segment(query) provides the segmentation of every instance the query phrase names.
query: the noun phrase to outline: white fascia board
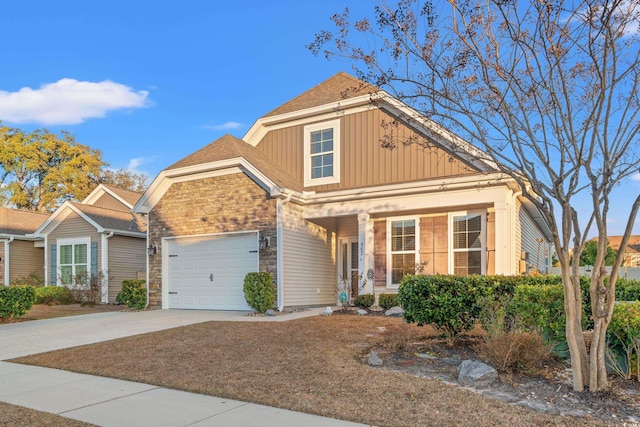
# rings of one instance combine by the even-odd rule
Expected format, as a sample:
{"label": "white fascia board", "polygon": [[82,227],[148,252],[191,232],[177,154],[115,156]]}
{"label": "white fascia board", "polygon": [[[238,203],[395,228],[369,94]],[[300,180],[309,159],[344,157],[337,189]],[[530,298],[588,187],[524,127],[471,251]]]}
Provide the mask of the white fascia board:
{"label": "white fascia board", "polygon": [[88,204],[93,205],[102,195],[107,194],[111,195],[114,198],[126,206],[130,209],[134,208],[130,203],[123,199],[107,187],[102,184],[100,184],[80,203],[84,204]]}
{"label": "white fascia board", "polygon": [[75,212],[77,214],[95,228],[99,234],[105,230],[102,227],[75,207],[70,202],[66,201],[34,232],[28,236],[40,237],[44,234],[48,234],[54,230],[71,212]]}
{"label": "white fascia board", "polygon": [[368,94],[357,97],[343,100],[305,109],[273,116],[265,117],[258,119],[243,137],[243,141],[255,147],[262,139],[267,132],[267,128],[273,130],[283,127],[293,126],[310,122],[310,116],[314,122],[319,121],[326,120],[348,114],[352,114],[374,108],[371,104],[372,97],[376,94]]}
{"label": "white fascia board", "polygon": [[162,171],[154,181],[147,191],[134,207],[135,213],[149,213],[174,182],[183,182],[237,173],[245,173],[252,179],[273,196],[281,194],[281,189],[274,182],[261,172],[245,159],[241,157],[234,158],[175,169]]}
{"label": "white fascia board", "polygon": [[511,179],[506,175],[501,173],[479,174],[450,178],[434,179],[427,181],[423,181],[365,188],[318,193],[313,192],[296,194],[296,202],[304,204],[321,204],[342,201],[346,201],[367,199],[383,197],[389,197],[427,193],[435,193],[445,194],[449,191],[459,189],[471,188],[475,191],[488,187],[499,186],[507,186]]}
{"label": "white fascia board", "polygon": [[123,230],[111,229],[104,229],[103,234],[107,234],[112,233],[116,235],[141,238],[146,238],[146,232],[136,232]]}
{"label": "white fascia board", "polygon": [[364,212],[371,214],[386,214],[396,212],[411,211],[429,209],[439,209],[458,210],[472,206],[493,206],[496,202],[509,200],[511,192],[506,186],[498,186],[494,187],[468,188],[453,190],[449,189],[437,192],[388,197],[381,196],[376,198],[371,198],[360,200],[338,201],[308,206],[305,207],[303,217],[307,219],[354,215]]}

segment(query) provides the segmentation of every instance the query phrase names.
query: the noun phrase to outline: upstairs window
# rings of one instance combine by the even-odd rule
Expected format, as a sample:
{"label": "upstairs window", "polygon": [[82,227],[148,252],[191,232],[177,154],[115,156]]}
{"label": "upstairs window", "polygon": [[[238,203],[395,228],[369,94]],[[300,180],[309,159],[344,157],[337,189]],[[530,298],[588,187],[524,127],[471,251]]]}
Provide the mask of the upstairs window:
{"label": "upstairs window", "polygon": [[306,126],[304,129],[304,154],[305,158],[304,165],[304,186],[310,186],[328,184],[339,182],[339,173],[340,163],[339,159],[340,145],[340,120],[334,120],[332,121]]}

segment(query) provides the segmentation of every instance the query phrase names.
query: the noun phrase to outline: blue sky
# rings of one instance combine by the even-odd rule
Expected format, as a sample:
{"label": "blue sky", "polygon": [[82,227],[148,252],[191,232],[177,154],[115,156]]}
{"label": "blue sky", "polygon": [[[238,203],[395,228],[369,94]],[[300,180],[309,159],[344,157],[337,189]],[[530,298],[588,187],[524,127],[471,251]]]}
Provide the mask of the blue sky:
{"label": "blue sky", "polygon": [[[78,142],[101,150],[106,161],[114,168],[129,168],[147,173],[153,178],[159,171],[226,133],[241,137],[257,119],[283,103],[340,71],[351,72],[351,64],[313,56],[305,47],[320,29],[331,29],[330,16],[348,6],[357,17],[371,12],[376,1],[283,0],[273,1],[116,1],[103,2],[58,0],[54,1],[6,1],[2,7],[3,23],[0,27],[0,38],[3,42],[3,62],[0,68],[0,119],[7,125],[29,130],[45,127],[53,131],[66,130],[73,134]],[[629,207],[624,194],[631,186],[635,195],[640,187],[640,179],[634,179],[620,189],[612,215],[610,235],[622,233]],[[640,225],[636,222],[635,234],[640,234]]]}

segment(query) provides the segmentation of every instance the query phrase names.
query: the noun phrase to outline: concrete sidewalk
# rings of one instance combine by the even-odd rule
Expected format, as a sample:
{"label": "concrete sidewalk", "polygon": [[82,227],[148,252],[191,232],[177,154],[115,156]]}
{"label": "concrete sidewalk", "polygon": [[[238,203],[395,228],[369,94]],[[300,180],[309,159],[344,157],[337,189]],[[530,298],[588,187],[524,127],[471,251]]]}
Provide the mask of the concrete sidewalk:
{"label": "concrete sidewalk", "polygon": [[170,427],[185,426],[195,426],[199,427],[214,426],[274,427],[278,426],[337,427],[364,426],[359,424],[238,401],[168,389],[145,384],[74,373],[53,369],[4,362],[0,362],[0,401],[62,416],[102,426]]}
{"label": "concrete sidewalk", "polygon": [[[0,361],[0,401],[103,426],[254,426],[258,427],[283,426],[338,427],[363,426],[359,424],[243,402],[163,388],[151,385]],[[177,310],[154,310],[138,312],[111,312],[0,325],[0,360],[3,360],[145,333],[210,321],[268,321],[279,322],[317,315],[324,310],[319,308],[271,317],[251,316],[241,312],[228,312]]]}

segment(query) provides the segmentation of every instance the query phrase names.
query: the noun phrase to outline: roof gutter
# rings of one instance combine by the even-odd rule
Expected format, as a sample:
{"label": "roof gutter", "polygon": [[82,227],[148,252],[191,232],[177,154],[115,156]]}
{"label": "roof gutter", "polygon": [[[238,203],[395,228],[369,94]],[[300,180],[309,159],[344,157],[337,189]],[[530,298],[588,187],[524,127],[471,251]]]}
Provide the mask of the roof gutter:
{"label": "roof gutter", "polygon": [[10,236],[7,238],[3,238],[2,240],[4,243],[4,259],[5,257],[4,264],[5,269],[4,276],[4,285],[9,287],[9,283],[10,275],[9,277],[10,269],[10,257],[9,244],[14,241],[14,236]]}
{"label": "roof gutter", "polygon": [[284,288],[283,259],[283,222],[282,218],[283,212],[283,206],[291,201],[292,197],[292,192],[285,193],[280,193],[286,197],[277,201],[277,233],[276,237],[277,247],[277,295],[278,309],[281,313],[284,309],[284,297],[283,293]]}

